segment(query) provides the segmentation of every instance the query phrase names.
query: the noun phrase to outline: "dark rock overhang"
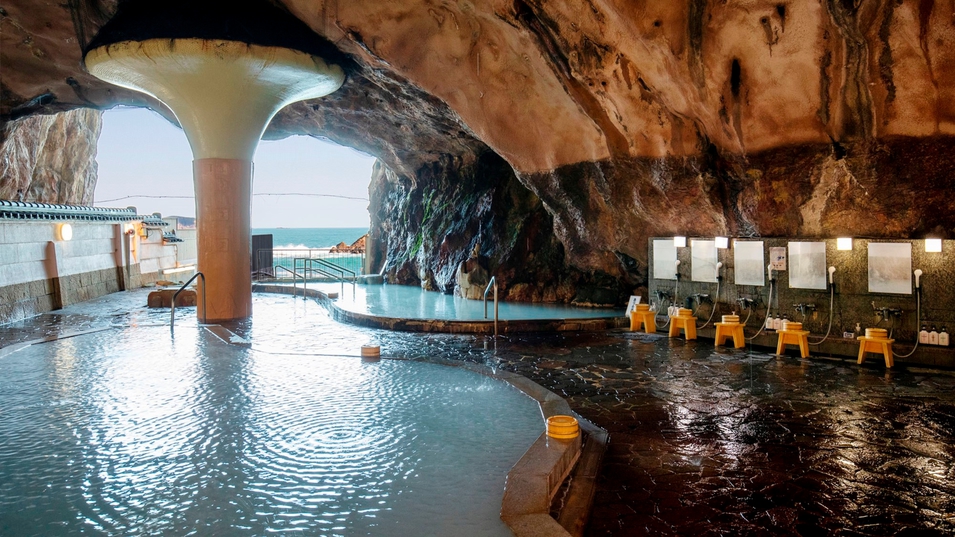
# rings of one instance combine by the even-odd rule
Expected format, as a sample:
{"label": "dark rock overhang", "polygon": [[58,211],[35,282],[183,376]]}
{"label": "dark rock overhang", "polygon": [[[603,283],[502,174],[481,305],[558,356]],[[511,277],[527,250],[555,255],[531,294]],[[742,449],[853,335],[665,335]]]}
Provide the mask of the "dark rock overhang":
{"label": "dark rock overhang", "polygon": [[119,5],[117,12],[100,30],[84,49],[84,55],[93,49],[125,41],[144,41],[152,39],[202,39],[231,41],[257,45],[287,48],[320,57],[328,63],[340,65],[347,75],[354,71],[355,63],[332,43],[310,29],[307,25],[279,6],[264,0],[242,1],[205,0],[127,0]]}

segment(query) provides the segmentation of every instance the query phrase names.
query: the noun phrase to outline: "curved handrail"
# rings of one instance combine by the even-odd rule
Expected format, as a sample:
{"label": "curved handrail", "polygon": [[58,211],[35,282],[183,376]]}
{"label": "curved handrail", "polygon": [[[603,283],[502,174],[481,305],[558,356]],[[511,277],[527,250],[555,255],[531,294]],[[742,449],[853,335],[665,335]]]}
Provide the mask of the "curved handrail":
{"label": "curved handrail", "polygon": [[201,272],[196,272],[196,274],[180,287],[173,296],[171,306],[171,319],[170,326],[172,330],[174,328],[176,300],[181,292],[198,277],[201,278],[202,284],[202,308],[203,314],[202,323],[206,324],[206,297],[205,292],[206,282],[204,274]]}
{"label": "curved handrail", "polygon": [[353,280],[357,279],[357,273],[351,270],[340,266],[336,264],[320,258],[312,258],[312,262],[316,262],[324,266],[333,270],[336,270],[342,273],[342,279],[344,279],[344,273],[348,273],[352,275]]}
{"label": "curved handrail", "polygon": [[[315,272],[334,278],[337,276],[321,268],[315,268],[314,264],[318,263],[319,267],[324,267],[330,270],[337,270],[340,274],[339,278],[342,284],[342,293],[344,293],[344,284],[346,280],[345,273],[350,273],[352,277],[350,282],[353,287],[353,296],[356,290],[357,273],[353,271],[318,258],[293,258],[293,268],[298,269],[298,261],[302,261],[302,271],[307,275],[308,271]],[[303,277],[303,282],[307,281]]]}
{"label": "curved handrail", "polygon": [[483,294],[484,301],[485,319],[488,319],[487,306],[487,299],[489,291],[493,288],[494,314],[494,334],[496,338],[498,334],[498,314],[499,310],[498,305],[498,287],[495,276],[492,276]]}
{"label": "curved handrail", "polygon": [[[296,296],[294,291],[297,287],[297,278],[301,277],[303,280],[303,287],[305,284],[305,276],[296,272],[293,270],[281,265],[277,264],[273,266],[273,278],[276,272],[275,269],[280,268],[292,274],[293,276],[293,296]],[[303,299],[305,296],[305,292],[303,288]]]}

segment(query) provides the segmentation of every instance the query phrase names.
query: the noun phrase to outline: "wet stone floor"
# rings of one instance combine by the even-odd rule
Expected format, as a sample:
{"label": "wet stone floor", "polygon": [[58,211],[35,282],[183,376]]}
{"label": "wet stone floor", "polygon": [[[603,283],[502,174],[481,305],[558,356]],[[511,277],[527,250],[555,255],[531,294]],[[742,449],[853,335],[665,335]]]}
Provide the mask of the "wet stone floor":
{"label": "wet stone floor", "polygon": [[[383,357],[433,361],[471,361],[522,374],[567,399],[573,409],[611,434],[586,535],[842,535],[955,535],[955,372],[899,366],[888,372],[877,359],[860,366],[849,359],[778,357],[761,350],[714,349],[710,341],[694,342],[627,332],[510,335],[493,340],[479,336],[398,333],[339,325],[326,316],[316,330],[343,339],[354,338],[352,331],[381,345]],[[38,337],[136,321],[123,304],[104,302],[88,314],[43,315],[25,323],[0,326],[0,348]],[[229,327],[241,334],[243,325]]]}

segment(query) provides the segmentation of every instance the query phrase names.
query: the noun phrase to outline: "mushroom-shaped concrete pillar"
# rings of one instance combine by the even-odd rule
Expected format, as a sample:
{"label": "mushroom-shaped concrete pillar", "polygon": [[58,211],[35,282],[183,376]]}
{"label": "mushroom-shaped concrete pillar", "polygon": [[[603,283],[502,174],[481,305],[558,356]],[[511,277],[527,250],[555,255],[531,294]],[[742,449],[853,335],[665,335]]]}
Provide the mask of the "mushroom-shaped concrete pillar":
{"label": "mushroom-shaped concrete pillar", "polygon": [[[199,37],[182,37],[188,34],[173,26],[173,33],[166,37],[156,37],[153,31],[148,39],[124,39],[132,32],[112,31],[120,38],[102,43],[99,35],[85,55],[86,66],[90,73],[107,82],[151,95],[169,107],[181,124],[193,151],[198,241],[198,269],[205,274],[207,305],[199,307],[198,317],[208,322],[243,318],[251,315],[251,251],[250,222],[253,155],[263,132],[274,115],[287,104],[301,100],[322,97],[338,89],[344,81],[343,69],[314,54],[286,46],[275,46],[274,34],[256,45],[254,36],[241,35],[240,40],[230,39],[229,30],[220,38],[208,38],[208,27],[195,33]],[[274,21],[258,20],[240,27],[246,33],[256,23],[265,28],[276,25]],[[137,21],[133,26],[148,26],[148,21]],[[230,9],[241,9],[244,3],[235,3]],[[119,18],[119,23],[128,22],[129,17]]]}

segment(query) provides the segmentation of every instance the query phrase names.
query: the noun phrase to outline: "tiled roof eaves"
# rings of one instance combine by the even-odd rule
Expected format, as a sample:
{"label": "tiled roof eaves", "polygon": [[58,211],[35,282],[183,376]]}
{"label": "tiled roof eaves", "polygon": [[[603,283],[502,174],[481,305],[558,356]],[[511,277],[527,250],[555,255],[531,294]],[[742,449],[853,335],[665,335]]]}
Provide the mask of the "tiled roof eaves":
{"label": "tiled roof eaves", "polygon": [[0,219],[9,220],[75,221],[123,222],[136,221],[142,221],[150,225],[164,226],[169,224],[154,215],[138,215],[130,208],[102,208],[94,207],[0,200]]}

